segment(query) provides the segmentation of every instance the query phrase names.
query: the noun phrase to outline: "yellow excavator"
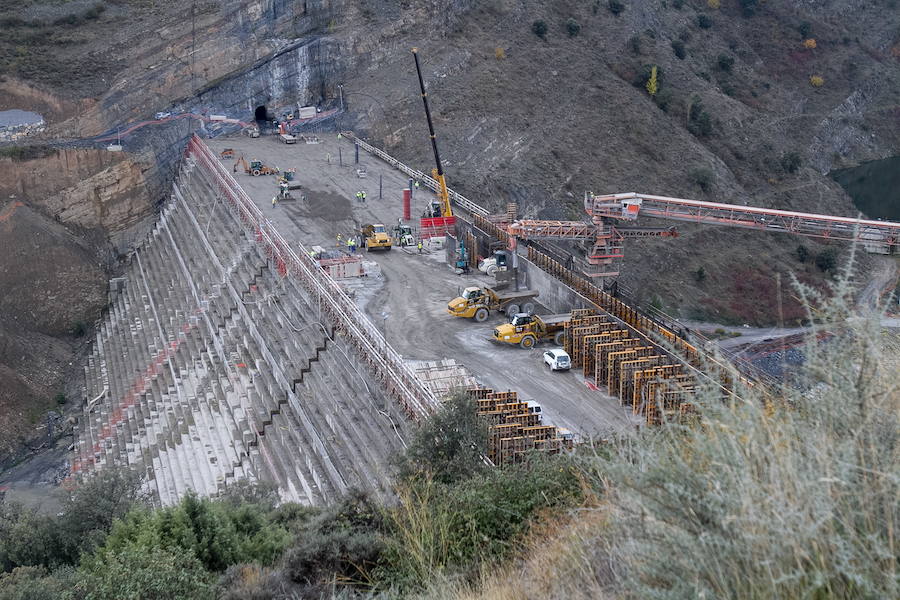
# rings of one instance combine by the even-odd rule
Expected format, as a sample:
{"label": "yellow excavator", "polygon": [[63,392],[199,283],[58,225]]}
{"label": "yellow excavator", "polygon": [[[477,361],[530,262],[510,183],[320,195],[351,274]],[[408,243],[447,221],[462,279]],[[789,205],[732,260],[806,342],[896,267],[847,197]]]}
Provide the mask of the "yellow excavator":
{"label": "yellow excavator", "polygon": [[436,165],[432,170],[432,177],[438,182],[438,199],[432,203],[430,209],[424,216],[429,218],[453,216],[448,190],[438,150],[437,143],[423,78],[420,66],[417,48],[412,48],[414,58],[428,125],[431,143],[433,149]]}

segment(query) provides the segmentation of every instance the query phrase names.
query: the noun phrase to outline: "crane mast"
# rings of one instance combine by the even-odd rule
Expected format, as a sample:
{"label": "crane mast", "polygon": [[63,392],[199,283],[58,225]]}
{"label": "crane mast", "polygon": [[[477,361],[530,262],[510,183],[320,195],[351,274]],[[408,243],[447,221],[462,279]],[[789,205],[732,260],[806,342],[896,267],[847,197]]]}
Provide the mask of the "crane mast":
{"label": "crane mast", "polygon": [[438,182],[438,193],[441,213],[440,217],[452,217],[453,215],[449,197],[449,192],[446,183],[438,148],[427,96],[423,77],[421,71],[417,48],[413,48],[412,52],[414,56],[416,68],[428,125],[430,138],[436,164],[436,168],[432,169],[433,178]]}

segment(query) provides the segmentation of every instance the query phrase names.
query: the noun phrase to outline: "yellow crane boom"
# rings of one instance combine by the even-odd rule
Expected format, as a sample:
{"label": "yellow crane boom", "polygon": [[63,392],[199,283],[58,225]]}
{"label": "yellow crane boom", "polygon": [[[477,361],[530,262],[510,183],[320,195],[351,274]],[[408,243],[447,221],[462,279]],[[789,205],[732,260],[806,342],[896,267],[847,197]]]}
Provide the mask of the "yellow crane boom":
{"label": "yellow crane boom", "polygon": [[442,217],[452,217],[453,215],[446,183],[441,161],[436,141],[436,137],[434,129],[423,78],[420,66],[417,48],[413,48],[412,52],[414,56],[416,68],[429,129],[430,138],[436,163],[436,168],[432,169],[432,176],[438,183],[438,197]]}

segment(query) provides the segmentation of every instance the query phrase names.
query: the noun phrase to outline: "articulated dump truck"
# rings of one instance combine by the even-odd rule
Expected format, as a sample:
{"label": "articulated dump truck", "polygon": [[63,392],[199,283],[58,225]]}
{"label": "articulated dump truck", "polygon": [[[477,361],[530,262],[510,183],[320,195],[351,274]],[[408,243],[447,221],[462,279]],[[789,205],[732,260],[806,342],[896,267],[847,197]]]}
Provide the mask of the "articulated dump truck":
{"label": "articulated dump truck", "polygon": [[534,347],[538,341],[552,341],[558,346],[562,345],[565,339],[565,324],[571,319],[571,313],[538,316],[525,313],[519,313],[514,316],[510,322],[494,328],[492,341],[500,343],[517,344],[523,348],[530,349]]}
{"label": "articulated dump truck", "polygon": [[488,318],[490,311],[501,311],[508,315],[514,315],[521,311],[531,312],[535,309],[533,301],[539,294],[536,290],[500,291],[490,288],[466,287],[462,295],[448,302],[448,312],[452,315],[467,318],[473,318],[478,322],[483,322]]}

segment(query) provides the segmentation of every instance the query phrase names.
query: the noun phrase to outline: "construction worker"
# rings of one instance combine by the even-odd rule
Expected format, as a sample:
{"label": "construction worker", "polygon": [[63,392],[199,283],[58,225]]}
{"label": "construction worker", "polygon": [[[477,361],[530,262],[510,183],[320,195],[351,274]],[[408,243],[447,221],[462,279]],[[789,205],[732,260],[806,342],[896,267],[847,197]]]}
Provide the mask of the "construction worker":
{"label": "construction worker", "polygon": [[357,191],[356,193],[356,197],[357,203],[360,203],[361,201],[362,192],[361,191]]}
{"label": "construction worker", "polygon": [[422,253],[423,245],[422,241],[423,240],[419,239],[417,245],[418,253],[420,254]]}
{"label": "construction worker", "polygon": [[362,203],[365,203],[366,201],[366,192],[364,191],[361,192],[361,199]]}
{"label": "construction worker", "polygon": [[272,202],[272,206],[274,207],[276,205],[278,197],[278,195],[274,196],[273,195]]}
{"label": "construction worker", "polygon": [[279,186],[280,188],[280,193],[282,198],[284,198],[288,195],[289,185],[286,181],[282,181]]}
{"label": "construction worker", "polygon": [[336,243],[337,247],[340,247],[342,245],[343,239],[341,234],[339,232],[336,237]]}
{"label": "construction worker", "polygon": [[347,242],[348,249],[351,254],[355,252],[356,248],[356,243],[354,238],[352,237],[348,237]]}

